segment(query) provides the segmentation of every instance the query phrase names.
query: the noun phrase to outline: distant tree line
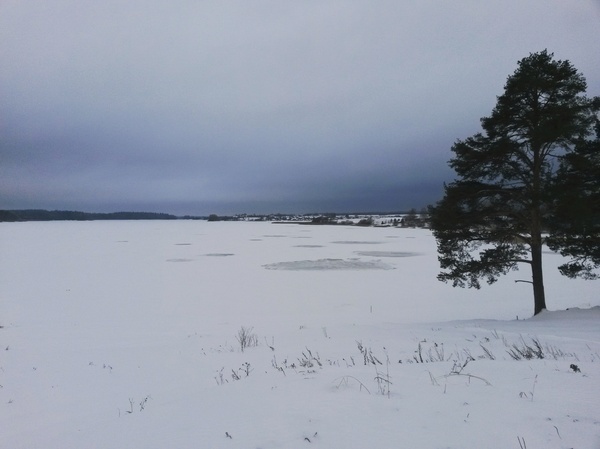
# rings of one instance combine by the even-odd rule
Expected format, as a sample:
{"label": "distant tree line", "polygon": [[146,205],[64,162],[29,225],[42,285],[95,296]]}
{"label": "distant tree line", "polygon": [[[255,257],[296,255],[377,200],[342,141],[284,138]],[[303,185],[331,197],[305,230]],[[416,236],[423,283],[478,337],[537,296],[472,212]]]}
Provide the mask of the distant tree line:
{"label": "distant tree line", "polygon": [[162,213],[140,212],[125,212],[103,213],[89,213],[77,211],[66,211],[56,210],[52,211],[37,209],[31,209],[27,210],[0,210],[0,222],[38,221],[65,221],[69,220],[74,221],[111,220],[170,220],[178,218],[173,215]]}
{"label": "distant tree line", "polygon": [[418,228],[424,228],[429,227],[429,214],[426,208],[422,209],[420,213],[417,213],[416,209],[413,208],[402,218],[399,224],[403,227]]}
{"label": "distant tree line", "polygon": [[239,218],[235,216],[220,216],[216,214],[210,214],[207,219],[207,221],[211,222],[222,221],[239,221]]}

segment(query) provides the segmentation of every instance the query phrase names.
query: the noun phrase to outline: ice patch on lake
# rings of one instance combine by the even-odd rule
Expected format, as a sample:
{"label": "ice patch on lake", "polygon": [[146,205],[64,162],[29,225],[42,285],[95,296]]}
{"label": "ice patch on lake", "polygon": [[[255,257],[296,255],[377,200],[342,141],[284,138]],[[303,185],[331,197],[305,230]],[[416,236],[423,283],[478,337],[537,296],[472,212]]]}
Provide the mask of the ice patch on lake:
{"label": "ice patch on lake", "polygon": [[170,262],[189,262],[193,261],[193,259],[183,258],[171,258],[173,259],[168,259],[165,261]]}
{"label": "ice patch on lake", "polygon": [[304,244],[300,245],[294,245],[294,247],[301,248],[320,248],[325,247],[322,245],[312,244]]}
{"label": "ice patch on lake", "polygon": [[385,242],[375,241],[360,241],[348,240],[346,241],[334,241],[330,243],[339,244],[348,244],[352,245],[357,244],[381,244]]}
{"label": "ice patch on lake", "polygon": [[357,251],[354,253],[362,256],[381,257],[413,257],[419,255],[419,253],[411,252],[389,251]]}
{"label": "ice patch on lake", "polygon": [[209,254],[205,254],[205,256],[214,257],[223,257],[232,256],[235,254],[233,253],[207,253]]}
{"label": "ice patch on lake", "polygon": [[271,270],[290,270],[294,271],[307,270],[390,270],[395,268],[388,264],[377,260],[373,261],[363,261],[355,259],[350,259],[346,260],[340,259],[320,259],[316,260],[308,260],[281,262],[263,265],[264,268]]}

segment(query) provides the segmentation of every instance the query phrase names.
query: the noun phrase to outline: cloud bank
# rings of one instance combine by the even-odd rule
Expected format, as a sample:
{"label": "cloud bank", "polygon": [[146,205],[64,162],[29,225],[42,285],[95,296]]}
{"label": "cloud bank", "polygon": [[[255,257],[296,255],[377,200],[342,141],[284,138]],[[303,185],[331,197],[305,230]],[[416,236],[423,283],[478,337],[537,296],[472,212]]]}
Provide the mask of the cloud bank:
{"label": "cloud bank", "polygon": [[517,60],[547,47],[558,59],[568,59],[587,77],[589,95],[600,95],[600,62],[596,56],[600,33],[600,5],[596,2],[537,2],[505,1],[448,3],[428,1],[412,4],[394,1],[259,2],[131,1],[7,1],[0,6],[0,208],[41,208],[97,211],[140,210],[182,214],[392,210],[420,208],[441,198],[444,183],[454,177],[447,164],[453,142],[479,131],[479,118],[490,113],[508,75],[515,71]]}

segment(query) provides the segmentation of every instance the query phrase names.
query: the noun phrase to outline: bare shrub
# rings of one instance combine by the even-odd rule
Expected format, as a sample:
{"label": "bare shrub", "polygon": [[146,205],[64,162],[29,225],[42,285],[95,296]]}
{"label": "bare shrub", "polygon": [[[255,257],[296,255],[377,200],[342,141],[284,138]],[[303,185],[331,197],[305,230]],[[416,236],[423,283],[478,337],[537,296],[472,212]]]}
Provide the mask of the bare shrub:
{"label": "bare shrub", "polygon": [[376,375],[374,379],[376,382],[378,387],[378,391],[380,394],[388,397],[389,400],[390,396],[390,386],[392,385],[391,378],[389,371],[389,357],[386,351],[386,369],[385,373],[382,372],[375,368],[376,372]]}
{"label": "bare shrub", "polygon": [[249,327],[249,328],[242,326],[237,335],[236,338],[240,346],[241,351],[244,352],[245,348],[254,347],[258,346],[258,336],[252,332],[254,327]]}
{"label": "bare shrub", "polygon": [[483,358],[487,358],[491,360],[495,360],[495,357],[493,353],[481,343],[480,342],[480,346],[484,352],[484,354]]}
{"label": "bare shrub", "polygon": [[370,364],[375,365],[380,364],[378,365],[382,365],[382,362],[374,356],[370,348],[368,348],[364,347],[360,341],[356,341],[359,350],[363,356],[364,365],[368,365]]}
{"label": "bare shrub", "polygon": [[305,368],[312,368],[316,366],[322,367],[322,362],[320,361],[320,357],[317,352],[314,356],[310,349],[306,348],[306,352],[302,352],[302,357],[298,357],[299,366]]}
{"label": "bare shrub", "polygon": [[236,370],[232,370],[231,376],[234,381],[240,380],[242,378],[242,374],[244,377],[248,377],[250,373],[254,370],[250,368],[250,364],[249,362],[245,362],[242,366]]}
{"label": "bare shrub", "polygon": [[535,359],[545,359],[543,348],[538,338],[532,338],[532,343],[528,344],[521,336],[521,342],[510,345],[512,346],[506,352],[515,360],[520,360],[524,359],[528,360]]}

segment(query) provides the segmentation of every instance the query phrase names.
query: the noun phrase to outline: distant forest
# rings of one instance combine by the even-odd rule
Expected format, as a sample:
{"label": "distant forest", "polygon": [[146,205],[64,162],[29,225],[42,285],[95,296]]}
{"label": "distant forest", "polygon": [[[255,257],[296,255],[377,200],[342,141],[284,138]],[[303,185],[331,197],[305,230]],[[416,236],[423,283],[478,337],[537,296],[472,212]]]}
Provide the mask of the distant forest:
{"label": "distant forest", "polygon": [[178,219],[173,215],[162,213],[136,212],[95,213],[90,213],[75,211],[62,211],[58,210],[52,211],[36,209],[28,210],[0,210],[0,222],[35,221],[62,221],[66,220],[79,221],[104,220],[169,220]]}

